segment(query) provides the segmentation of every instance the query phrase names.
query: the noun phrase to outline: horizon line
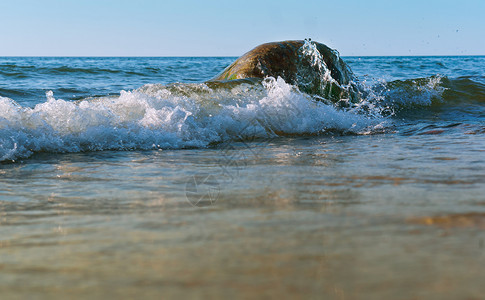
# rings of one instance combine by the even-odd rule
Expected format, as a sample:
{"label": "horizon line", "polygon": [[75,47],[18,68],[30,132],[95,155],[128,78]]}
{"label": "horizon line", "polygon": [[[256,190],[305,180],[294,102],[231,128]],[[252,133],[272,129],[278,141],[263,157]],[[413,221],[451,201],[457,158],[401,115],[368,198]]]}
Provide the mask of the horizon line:
{"label": "horizon line", "polygon": [[[5,58],[234,58],[240,57],[244,54],[238,56],[236,55],[224,55],[220,56],[206,55],[196,55],[192,56],[184,55],[179,56],[175,55],[156,56],[148,55],[0,55],[0,57]],[[453,55],[439,54],[428,55],[423,55],[342,55],[339,57],[464,57],[477,56],[475,57],[485,56],[485,54],[451,54]]]}

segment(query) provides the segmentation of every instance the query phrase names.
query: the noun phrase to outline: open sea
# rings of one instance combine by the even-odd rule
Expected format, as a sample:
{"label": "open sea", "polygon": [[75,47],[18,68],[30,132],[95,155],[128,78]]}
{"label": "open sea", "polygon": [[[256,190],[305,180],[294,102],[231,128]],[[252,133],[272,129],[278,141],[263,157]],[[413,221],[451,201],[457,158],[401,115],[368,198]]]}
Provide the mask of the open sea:
{"label": "open sea", "polygon": [[221,84],[204,84],[237,58],[227,57],[0,57],[0,299],[99,299],[112,298],[169,299],[233,298],[370,299],[483,299],[485,292],[485,71],[485,56],[455,57],[343,57],[367,92],[360,102],[345,107],[318,100],[279,79]]}

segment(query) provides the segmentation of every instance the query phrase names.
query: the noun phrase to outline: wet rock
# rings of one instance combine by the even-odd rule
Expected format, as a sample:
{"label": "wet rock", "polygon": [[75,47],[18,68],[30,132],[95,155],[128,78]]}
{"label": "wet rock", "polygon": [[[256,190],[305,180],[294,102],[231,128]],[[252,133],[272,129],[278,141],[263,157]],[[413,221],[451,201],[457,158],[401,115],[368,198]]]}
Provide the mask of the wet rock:
{"label": "wet rock", "polygon": [[240,57],[220,74],[211,80],[216,81],[223,81],[250,78],[281,77],[288,83],[296,86],[304,92],[334,101],[346,98],[355,98],[356,87],[350,84],[356,80],[350,69],[340,57],[338,52],[323,44],[307,40],[298,40],[267,43],[257,47]]}

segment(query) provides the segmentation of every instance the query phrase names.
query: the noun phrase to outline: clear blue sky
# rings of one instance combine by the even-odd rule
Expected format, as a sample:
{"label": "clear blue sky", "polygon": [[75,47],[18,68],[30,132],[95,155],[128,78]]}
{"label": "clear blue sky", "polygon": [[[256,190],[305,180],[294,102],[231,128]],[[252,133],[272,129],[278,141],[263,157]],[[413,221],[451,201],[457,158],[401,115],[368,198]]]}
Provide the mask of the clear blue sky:
{"label": "clear blue sky", "polygon": [[0,56],[155,56],[238,56],[261,43],[278,40],[311,38],[337,49],[343,56],[356,55],[485,55],[485,0],[375,0],[295,1],[243,0],[206,1],[186,0],[159,1],[153,0],[0,0]]}

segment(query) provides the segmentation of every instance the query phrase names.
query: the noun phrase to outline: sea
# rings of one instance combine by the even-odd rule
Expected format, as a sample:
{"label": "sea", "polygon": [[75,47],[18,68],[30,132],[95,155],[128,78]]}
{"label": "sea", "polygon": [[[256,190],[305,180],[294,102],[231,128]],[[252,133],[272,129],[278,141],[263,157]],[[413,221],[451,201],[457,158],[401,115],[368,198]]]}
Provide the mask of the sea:
{"label": "sea", "polygon": [[485,82],[485,56],[430,56],[422,57],[343,57],[365,92],[359,101],[340,106],[305,93],[280,78],[220,83],[209,82],[237,57],[0,57],[0,299],[102,299],[111,298],[170,299],[285,298],[318,299],[482,299],[485,294]]}

